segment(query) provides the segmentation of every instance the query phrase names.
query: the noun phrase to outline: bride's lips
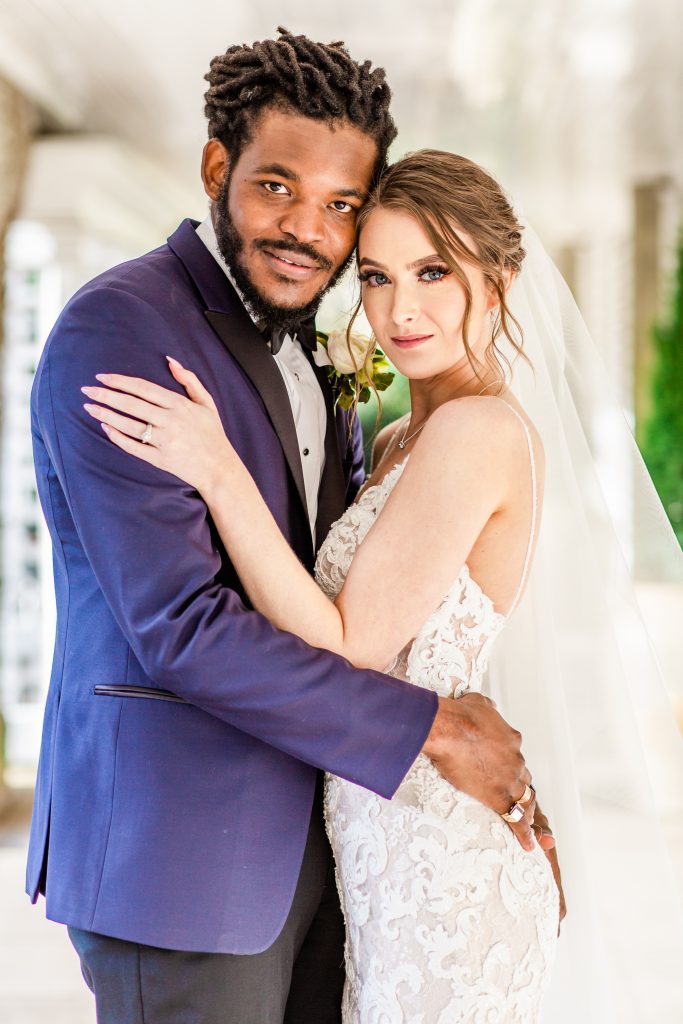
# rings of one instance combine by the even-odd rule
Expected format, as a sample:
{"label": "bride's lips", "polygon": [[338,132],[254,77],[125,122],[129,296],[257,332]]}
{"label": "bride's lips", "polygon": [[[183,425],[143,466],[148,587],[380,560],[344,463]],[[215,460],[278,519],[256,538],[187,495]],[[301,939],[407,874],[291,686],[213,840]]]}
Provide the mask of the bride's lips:
{"label": "bride's lips", "polygon": [[415,347],[434,336],[430,334],[426,334],[424,335],[416,335],[394,336],[391,337],[391,341],[399,348],[408,349]]}
{"label": "bride's lips", "polygon": [[293,253],[272,251],[265,249],[260,250],[267,263],[278,275],[298,280],[308,279],[320,271],[320,266],[303,257]]}

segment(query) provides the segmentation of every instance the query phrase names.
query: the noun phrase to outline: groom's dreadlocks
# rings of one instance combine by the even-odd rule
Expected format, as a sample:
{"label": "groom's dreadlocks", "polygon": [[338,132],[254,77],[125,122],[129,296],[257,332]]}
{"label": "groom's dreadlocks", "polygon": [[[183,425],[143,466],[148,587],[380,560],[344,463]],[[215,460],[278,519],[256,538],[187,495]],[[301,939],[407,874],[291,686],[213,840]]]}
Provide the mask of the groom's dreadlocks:
{"label": "groom's dreadlocks", "polygon": [[389,112],[390,91],[383,68],[372,69],[370,60],[360,64],[352,59],[343,42],[317,43],[279,27],[280,38],[255,42],[252,46],[234,45],[211,61],[210,70],[205,77],[210,84],[205,96],[210,139],[216,137],[225,146],[234,162],[249,139],[255,123],[264,108],[279,107],[313,119],[326,121],[345,120],[375,139],[378,147],[378,170],[384,166],[388,149],[396,134],[396,128]]}

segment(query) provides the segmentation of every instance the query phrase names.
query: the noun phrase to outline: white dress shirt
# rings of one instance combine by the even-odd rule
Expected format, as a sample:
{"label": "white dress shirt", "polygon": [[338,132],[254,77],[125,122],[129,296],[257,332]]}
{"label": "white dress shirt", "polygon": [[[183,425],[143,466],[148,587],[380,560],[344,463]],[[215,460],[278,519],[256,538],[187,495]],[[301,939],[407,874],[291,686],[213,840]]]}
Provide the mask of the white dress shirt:
{"label": "white dress shirt", "polygon": [[[324,400],[317,378],[299,342],[287,334],[278,353],[273,357],[284,380],[292,411],[300,452],[310,526],[314,545],[316,538],[316,522],[318,507],[318,496],[325,459],[324,443],[327,423],[327,413]],[[230,281],[255,323],[256,319],[237,287],[220,252],[210,214],[195,230]]]}

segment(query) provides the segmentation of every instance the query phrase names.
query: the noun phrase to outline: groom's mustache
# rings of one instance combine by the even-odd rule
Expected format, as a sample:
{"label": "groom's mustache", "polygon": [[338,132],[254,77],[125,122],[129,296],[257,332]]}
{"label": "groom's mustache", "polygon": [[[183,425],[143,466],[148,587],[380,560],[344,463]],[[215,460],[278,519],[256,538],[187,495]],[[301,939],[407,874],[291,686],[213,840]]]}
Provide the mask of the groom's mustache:
{"label": "groom's mustache", "polygon": [[282,240],[272,241],[261,239],[253,241],[254,248],[271,251],[276,250],[284,252],[289,256],[298,255],[314,261],[322,270],[328,271],[333,269],[334,265],[330,260],[322,255],[311,245],[303,243],[286,242]]}

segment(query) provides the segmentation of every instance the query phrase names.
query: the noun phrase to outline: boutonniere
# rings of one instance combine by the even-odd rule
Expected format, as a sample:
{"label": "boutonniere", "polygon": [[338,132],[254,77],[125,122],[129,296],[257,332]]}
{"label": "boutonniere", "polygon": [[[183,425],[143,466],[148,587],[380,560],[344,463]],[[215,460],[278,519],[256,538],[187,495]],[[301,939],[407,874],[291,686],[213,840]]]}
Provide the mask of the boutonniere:
{"label": "boutonniere", "polygon": [[327,368],[327,376],[334,390],[336,404],[347,411],[357,401],[363,403],[368,402],[374,390],[378,392],[386,390],[393,381],[395,374],[382,351],[373,344],[372,340],[364,336],[352,333],[348,339],[346,328],[328,333],[317,331],[317,347],[313,353],[313,359],[318,366]]}

